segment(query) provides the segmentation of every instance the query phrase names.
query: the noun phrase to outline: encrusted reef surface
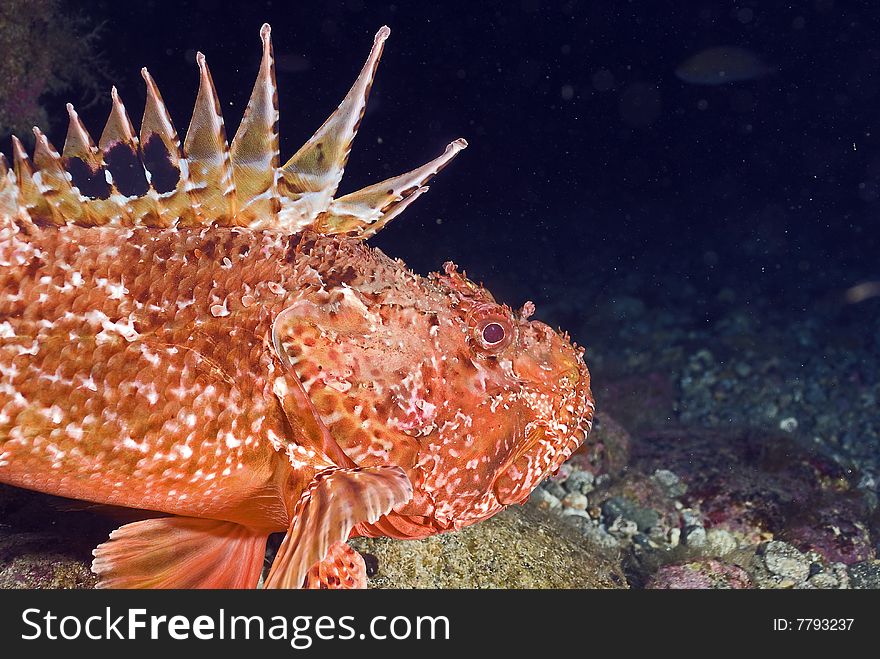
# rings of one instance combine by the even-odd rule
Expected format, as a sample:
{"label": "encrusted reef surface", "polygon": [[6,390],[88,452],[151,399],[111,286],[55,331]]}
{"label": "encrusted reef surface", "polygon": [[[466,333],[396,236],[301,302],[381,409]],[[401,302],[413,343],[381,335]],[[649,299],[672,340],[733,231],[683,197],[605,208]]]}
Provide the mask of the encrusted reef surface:
{"label": "encrusted reef surface", "polygon": [[532,496],[539,506],[560,516],[592,543],[619,551],[630,586],[655,588],[872,588],[880,586],[880,563],[877,559],[878,503],[853,474],[829,458],[801,446],[785,433],[767,433],[752,429],[672,428],[629,434],[606,415],[599,415],[595,441],[608,446],[627,447],[629,458],[626,468],[616,476],[596,470],[596,459],[583,449],[552,479],[546,482]]}
{"label": "encrusted reef surface", "polygon": [[373,573],[369,583],[372,588],[623,588],[627,585],[615,551],[609,551],[582,539],[576,531],[555,515],[549,515],[533,504],[511,507],[487,521],[454,533],[448,533],[418,541],[397,541],[384,538],[355,540],[353,545],[367,556],[368,571]]}

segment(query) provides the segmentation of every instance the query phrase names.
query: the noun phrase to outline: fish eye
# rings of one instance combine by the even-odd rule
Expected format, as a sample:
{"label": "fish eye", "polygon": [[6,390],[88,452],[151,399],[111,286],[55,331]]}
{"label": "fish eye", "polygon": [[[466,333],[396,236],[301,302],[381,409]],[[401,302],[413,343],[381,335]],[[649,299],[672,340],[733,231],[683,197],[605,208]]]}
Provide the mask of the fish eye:
{"label": "fish eye", "polygon": [[483,327],[482,336],[484,343],[490,346],[499,343],[504,340],[506,333],[502,325],[496,322],[490,322]]}
{"label": "fish eye", "polygon": [[509,311],[495,304],[486,304],[476,306],[469,315],[468,321],[471,345],[480,352],[490,354],[496,354],[507,348],[515,338],[515,327]]}

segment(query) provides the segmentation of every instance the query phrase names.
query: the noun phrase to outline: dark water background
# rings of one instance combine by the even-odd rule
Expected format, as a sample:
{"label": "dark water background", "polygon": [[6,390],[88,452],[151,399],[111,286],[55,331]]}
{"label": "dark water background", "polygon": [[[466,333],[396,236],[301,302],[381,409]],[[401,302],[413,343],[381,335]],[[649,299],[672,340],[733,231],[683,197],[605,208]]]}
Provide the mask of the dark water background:
{"label": "dark water background", "polygon": [[[273,2],[89,2],[82,9],[104,23],[99,44],[136,124],[145,94],[138,69],[146,64],[155,76],[180,132],[185,132],[197,85],[194,50],[206,52],[231,133],[248,99],[259,60],[259,25],[272,23],[281,103],[282,156],[291,154],[335,107],[357,74],[377,28],[386,23],[393,29],[343,185],[347,191],[425,161],[455,137],[465,136],[472,146],[435,183],[433,189],[376,243],[424,272],[450,257],[512,298],[533,287],[535,272],[590,287],[617,272],[642,271],[647,289],[653,289],[652,276],[670,270],[707,285],[720,270],[758,279],[783,306],[804,280],[820,276],[828,260],[847,264],[846,279],[828,281],[828,286],[846,286],[877,275],[880,193],[880,9],[873,3],[818,1],[793,3],[725,2],[646,3],[520,1],[499,3]],[[720,86],[688,85],[673,74],[677,65],[701,49],[733,44],[751,49],[779,72],[758,79]],[[106,107],[84,112],[95,134],[103,124]]]}

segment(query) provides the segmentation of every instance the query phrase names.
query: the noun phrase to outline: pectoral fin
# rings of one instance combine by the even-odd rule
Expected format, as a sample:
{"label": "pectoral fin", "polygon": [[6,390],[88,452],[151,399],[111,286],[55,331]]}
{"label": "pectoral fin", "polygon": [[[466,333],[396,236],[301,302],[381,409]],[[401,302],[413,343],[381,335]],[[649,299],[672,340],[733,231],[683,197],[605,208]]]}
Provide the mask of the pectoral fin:
{"label": "pectoral fin", "polygon": [[[345,543],[356,524],[363,522],[372,523],[391,511],[393,506],[407,502],[412,496],[412,485],[402,469],[396,466],[328,470],[320,473],[301,497],[287,533],[277,554],[265,583],[266,588],[299,588],[306,583],[307,577],[318,578],[329,573],[329,566],[340,556],[345,557],[347,549],[335,548],[337,544]],[[357,566],[348,568],[341,573],[342,578],[351,577],[354,581],[359,571]],[[309,573],[315,567],[314,574]]]}
{"label": "pectoral fin", "polygon": [[363,557],[346,543],[338,542],[332,545],[328,554],[323,560],[315,564],[308,572],[302,588],[311,589],[361,589],[366,588],[367,582],[366,566]]}
{"label": "pectoral fin", "polygon": [[166,517],[140,521],[124,525],[110,534],[110,540],[98,546],[93,552],[92,571],[100,577],[98,588],[220,588],[235,589],[256,587],[262,568],[267,536],[253,532],[237,523],[206,519],[179,517]]}

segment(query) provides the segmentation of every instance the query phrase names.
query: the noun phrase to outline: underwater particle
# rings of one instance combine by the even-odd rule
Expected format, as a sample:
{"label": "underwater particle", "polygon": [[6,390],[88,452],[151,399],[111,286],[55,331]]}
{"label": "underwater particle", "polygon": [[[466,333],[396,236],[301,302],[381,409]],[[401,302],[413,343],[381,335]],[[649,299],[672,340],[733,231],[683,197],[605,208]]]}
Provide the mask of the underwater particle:
{"label": "underwater particle", "polygon": [[574,89],[572,85],[567,84],[562,86],[560,93],[562,100],[571,100],[574,96]]}
{"label": "underwater particle", "polygon": [[776,71],[775,67],[767,66],[758,55],[747,49],[734,46],[720,46],[706,49],[688,58],[675,69],[675,75],[685,83],[700,85],[719,85],[756,79],[763,77]]}
{"label": "underwater particle", "polygon": [[700,99],[697,103],[697,109],[703,111],[705,111],[708,107],[708,101],[705,99]]}
{"label": "underwater particle", "polygon": [[847,289],[845,296],[847,302],[851,304],[856,304],[875,296],[880,296],[880,281],[867,281],[858,284]]}

